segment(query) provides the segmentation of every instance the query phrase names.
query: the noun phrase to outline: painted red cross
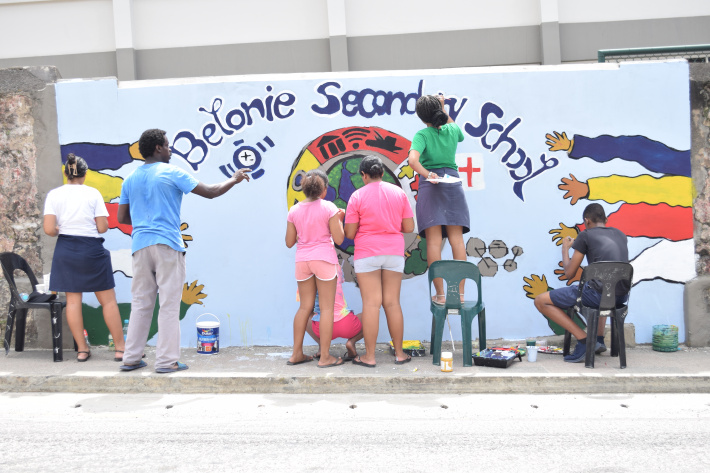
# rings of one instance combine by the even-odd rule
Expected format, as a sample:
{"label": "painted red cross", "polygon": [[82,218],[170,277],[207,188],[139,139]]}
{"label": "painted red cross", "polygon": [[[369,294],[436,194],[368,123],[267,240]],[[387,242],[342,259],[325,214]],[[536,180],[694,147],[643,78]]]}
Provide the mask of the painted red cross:
{"label": "painted red cross", "polygon": [[472,159],[471,157],[467,157],[467,166],[465,167],[459,167],[458,170],[459,172],[463,172],[467,173],[468,179],[467,177],[468,187],[472,187],[472,174],[476,172],[481,172],[481,169],[472,167]]}

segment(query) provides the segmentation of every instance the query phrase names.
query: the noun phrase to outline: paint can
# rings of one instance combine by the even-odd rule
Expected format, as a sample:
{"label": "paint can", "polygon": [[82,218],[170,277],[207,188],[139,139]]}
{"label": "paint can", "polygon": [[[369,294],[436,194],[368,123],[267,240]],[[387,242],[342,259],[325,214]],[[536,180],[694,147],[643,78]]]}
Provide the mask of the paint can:
{"label": "paint can", "polygon": [[529,362],[536,362],[537,358],[538,348],[537,346],[527,346],[527,358]]}
{"label": "paint can", "polygon": [[652,335],[652,348],[654,351],[667,352],[671,352],[678,351],[678,327],[674,325],[654,325]]}
{"label": "paint can", "polygon": [[[206,313],[199,316],[196,321],[197,339],[197,353],[202,354],[215,354],[219,352],[219,329],[220,323],[218,318],[214,315],[210,313]],[[200,321],[201,318],[208,315],[212,317],[216,320],[210,320]]]}
{"label": "paint can", "polygon": [[453,372],[453,352],[442,352],[440,360],[441,372]]}

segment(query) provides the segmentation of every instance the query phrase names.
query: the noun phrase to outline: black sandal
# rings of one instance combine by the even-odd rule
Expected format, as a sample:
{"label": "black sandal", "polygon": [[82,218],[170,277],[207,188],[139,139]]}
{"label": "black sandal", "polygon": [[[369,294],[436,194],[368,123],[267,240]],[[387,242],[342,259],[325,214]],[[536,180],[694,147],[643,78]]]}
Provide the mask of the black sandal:
{"label": "black sandal", "polygon": [[[80,362],[86,362],[91,356],[91,355],[90,351],[78,351],[77,354],[77,361]],[[86,356],[88,357],[81,359],[78,356],[78,355],[83,353],[88,355]]]}

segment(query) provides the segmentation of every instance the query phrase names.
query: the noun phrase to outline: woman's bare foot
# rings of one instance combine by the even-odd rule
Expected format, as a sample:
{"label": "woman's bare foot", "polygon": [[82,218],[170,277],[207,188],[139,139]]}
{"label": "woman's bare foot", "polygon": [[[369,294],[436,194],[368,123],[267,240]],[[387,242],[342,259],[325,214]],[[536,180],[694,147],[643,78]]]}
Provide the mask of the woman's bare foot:
{"label": "woman's bare foot", "polygon": [[355,345],[355,343],[349,340],[345,343],[347,351],[347,356],[352,358],[356,357],[358,353],[357,352]]}
{"label": "woman's bare foot", "polygon": [[322,367],[325,366],[330,366],[338,364],[342,364],[342,359],[337,357],[334,357],[328,353],[324,355],[322,353],[318,363],[318,366]]}
{"label": "woman's bare foot", "polygon": [[304,363],[308,362],[313,360],[313,357],[300,353],[300,355],[298,354],[293,354],[289,359],[287,364],[292,365]]}
{"label": "woman's bare foot", "polygon": [[400,352],[396,352],[395,359],[395,361],[400,362],[408,359],[409,357],[402,349]]}

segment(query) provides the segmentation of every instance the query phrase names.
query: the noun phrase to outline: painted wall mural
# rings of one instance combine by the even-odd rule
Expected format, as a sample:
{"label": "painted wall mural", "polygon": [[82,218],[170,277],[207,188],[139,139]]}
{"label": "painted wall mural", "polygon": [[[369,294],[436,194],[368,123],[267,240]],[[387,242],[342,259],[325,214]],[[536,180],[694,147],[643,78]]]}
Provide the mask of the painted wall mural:
{"label": "painted wall mural", "polygon": [[[63,163],[70,152],[83,157],[91,168],[86,183],[101,191],[110,213],[105,245],[111,252],[122,318],[130,315],[131,283],[130,226],[117,224],[116,215],[122,180],[143,163],[135,142],[145,128],[165,128],[173,149],[172,162],[206,183],[220,182],[240,167],[251,167],[253,180],[212,201],[189,195],[183,201],[181,230],[187,247],[187,273],[180,312],[183,346],[196,345],[195,319],[204,312],[215,314],[221,321],[221,345],[291,345],[292,318],[297,308],[293,252],[284,245],[287,209],[304,198],[300,184],[306,171],[320,167],[330,177],[327,198],[345,210],[349,196],[363,184],[356,170],[363,156],[376,153],[386,164],[385,180],[402,187],[414,207],[420,178],[408,165],[407,155],[413,134],[423,126],[414,113],[415,100],[423,94],[445,94],[447,111],[465,132],[456,157],[471,215],[471,233],[464,235],[468,258],[482,270],[489,337],[518,339],[557,332],[536,312],[531,299],[541,292],[575,282],[562,280],[560,241],[583,230],[581,211],[591,201],[603,204],[610,223],[627,234],[635,272],[627,321],[636,325],[637,342],[651,342],[651,325],[666,322],[683,327],[682,284],[696,276],[694,266],[688,82],[688,65],[684,62],[490,69],[298,76],[271,76],[135,82],[118,84],[114,79],[64,81],[57,84],[58,119]],[[406,339],[427,339],[431,328],[426,270],[426,242],[417,236],[416,232],[406,235],[406,260],[402,296]],[[344,296],[357,313],[362,305],[352,263],[353,241],[346,240],[336,248],[345,272]],[[93,343],[105,343],[108,335],[93,296],[86,295],[84,319]],[[155,343],[157,325],[151,328],[151,343]],[[379,341],[387,341],[387,330],[382,329]],[[455,337],[460,323],[453,319]],[[443,256],[452,257],[446,245]]]}

